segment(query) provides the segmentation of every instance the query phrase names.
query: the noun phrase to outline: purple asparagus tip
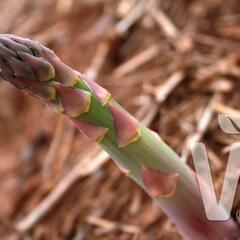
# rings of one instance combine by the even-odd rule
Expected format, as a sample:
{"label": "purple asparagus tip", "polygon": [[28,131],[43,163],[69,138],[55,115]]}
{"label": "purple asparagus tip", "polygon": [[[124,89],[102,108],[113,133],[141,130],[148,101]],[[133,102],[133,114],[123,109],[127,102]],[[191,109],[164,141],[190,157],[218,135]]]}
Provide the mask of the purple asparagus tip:
{"label": "purple asparagus tip", "polygon": [[49,86],[45,85],[44,82],[48,82],[56,77],[54,66],[48,61],[44,58],[44,47],[38,43],[30,40],[21,38],[13,35],[7,34],[0,34],[0,75],[7,81],[14,85],[14,86],[27,92],[35,94],[39,97],[48,100],[54,98],[55,94],[55,90]]}
{"label": "purple asparagus tip", "polygon": [[78,78],[76,72],[61,61],[55,53],[51,50],[38,43],[28,39],[18,37],[14,35],[6,34],[0,34],[0,73],[1,77],[12,84],[16,87],[27,92],[27,93],[35,95],[44,100],[53,100],[56,92],[50,81],[56,81],[72,87]]}
{"label": "purple asparagus tip", "polygon": [[4,34],[0,34],[0,62],[1,74],[4,79],[11,82],[23,78],[28,80],[44,82],[42,81],[48,81],[55,78],[55,71],[53,66],[47,61],[43,57],[43,47],[39,44],[33,41],[27,39],[23,39],[12,35]]}

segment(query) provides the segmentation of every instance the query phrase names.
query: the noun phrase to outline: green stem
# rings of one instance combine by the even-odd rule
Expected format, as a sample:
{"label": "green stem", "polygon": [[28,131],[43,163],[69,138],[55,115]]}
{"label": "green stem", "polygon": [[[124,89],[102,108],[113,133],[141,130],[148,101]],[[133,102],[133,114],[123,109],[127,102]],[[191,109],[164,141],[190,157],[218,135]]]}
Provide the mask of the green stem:
{"label": "green stem", "polygon": [[77,127],[80,131],[93,140],[98,141],[101,147],[106,150],[127,176],[133,179],[139,186],[145,190],[170,218],[176,225],[181,233],[189,240],[216,240],[223,239],[238,240],[238,228],[232,219],[223,222],[209,221],[206,216],[195,173],[184,163],[180,159],[174,151],[164,143],[162,139],[150,130],[144,127],[116,102],[110,96],[107,90],[75,71],[65,64],[49,49],[35,42],[12,35],[0,34],[0,64],[2,77],[16,87],[36,97],[41,101],[61,110]]}

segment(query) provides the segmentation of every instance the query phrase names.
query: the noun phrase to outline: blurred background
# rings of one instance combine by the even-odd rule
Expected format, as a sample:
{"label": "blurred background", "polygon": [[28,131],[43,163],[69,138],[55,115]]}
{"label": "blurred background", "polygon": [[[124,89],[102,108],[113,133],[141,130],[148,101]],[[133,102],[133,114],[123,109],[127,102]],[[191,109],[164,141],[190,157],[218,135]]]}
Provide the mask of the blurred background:
{"label": "blurred background", "polygon": [[[220,193],[222,181],[231,144],[239,140],[238,135],[229,136],[220,130],[217,119],[219,113],[240,115],[239,103],[240,99],[240,5],[238,0],[165,0],[159,1],[127,0],[0,0],[0,33],[11,33],[34,39],[51,48],[67,63],[77,70],[83,72],[109,90],[118,101],[147,126],[158,133],[189,165],[193,167],[189,146],[192,141],[203,141],[206,145],[215,181],[216,192]],[[0,80],[0,236],[2,240],[33,239],[112,240],[149,240],[182,239],[173,225],[142,191],[130,180],[125,177],[108,157],[96,144],[87,140],[64,118]],[[240,191],[235,199],[232,217],[239,223],[236,215],[240,206]]]}

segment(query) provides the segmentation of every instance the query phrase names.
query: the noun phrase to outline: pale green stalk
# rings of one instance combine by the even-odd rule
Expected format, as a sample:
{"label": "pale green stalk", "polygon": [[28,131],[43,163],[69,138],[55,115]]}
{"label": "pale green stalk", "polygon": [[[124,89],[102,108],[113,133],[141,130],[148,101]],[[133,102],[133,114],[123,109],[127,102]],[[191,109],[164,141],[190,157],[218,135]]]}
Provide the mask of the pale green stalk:
{"label": "pale green stalk", "polygon": [[114,101],[108,91],[66,65],[50,50],[41,45],[30,40],[24,39],[11,35],[0,35],[0,66],[2,70],[1,74],[4,79],[33,96],[53,107],[59,112],[66,115],[78,128],[84,134],[94,141],[98,141],[102,148],[107,151],[112,158],[127,176],[131,178],[147,192],[177,226],[179,230],[187,239],[198,240],[216,240],[223,239],[236,240],[238,236],[236,224],[231,219],[223,222],[209,221],[206,217],[195,173],[185,164],[181,161],[177,155],[157,134],[146,128],[122,108],[119,104]]}

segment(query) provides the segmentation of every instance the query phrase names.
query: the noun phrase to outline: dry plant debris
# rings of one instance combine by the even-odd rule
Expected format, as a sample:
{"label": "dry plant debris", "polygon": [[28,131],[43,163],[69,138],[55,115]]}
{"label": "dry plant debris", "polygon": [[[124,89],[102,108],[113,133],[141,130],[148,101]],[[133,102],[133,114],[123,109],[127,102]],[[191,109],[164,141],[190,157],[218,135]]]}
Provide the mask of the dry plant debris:
{"label": "dry plant debris", "polygon": [[[191,157],[186,151],[189,139],[198,138],[206,144],[216,181],[216,190],[220,192],[230,144],[239,140],[239,136],[227,136],[220,130],[217,120],[217,113],[239,113],[240,68],[239,17],[240,7],[237,0],[226,1],[220,0],[208,1],[194,0],[164,1],[118,0],[73,0],[69,1],[45,0],[21,0],[17,5],[15,0],[1,1],[0,29],[1,33],[13,33],[38,40],[52,48],[70,65],[90,75],[111,91],[118,100],[147,125],[157,132],[181,155],[188,156],[189,165],[192,165]],[[142,191],[122,175],[112,163],[107,161],[107,157],[96,160],[94,156],[99,150],[76,133],[73,127],[45,109],[45,107],[18,92],[7,84],[0,81],[0,100],[1,104],[0,121],[0,196],[1,209],[0,214],[0,239],[90,239],[105,240],[118,239],[122,240],[181,239],[175,228]],[[28,232],[19,232],[16,226],[20,223],[58,189],[60,183],[69,184],[57,200],[43,215]],[[239,192],[236,197],[232,214],[234,218],[240,206]],[[29,123],[33,126],[30,130]]]}

